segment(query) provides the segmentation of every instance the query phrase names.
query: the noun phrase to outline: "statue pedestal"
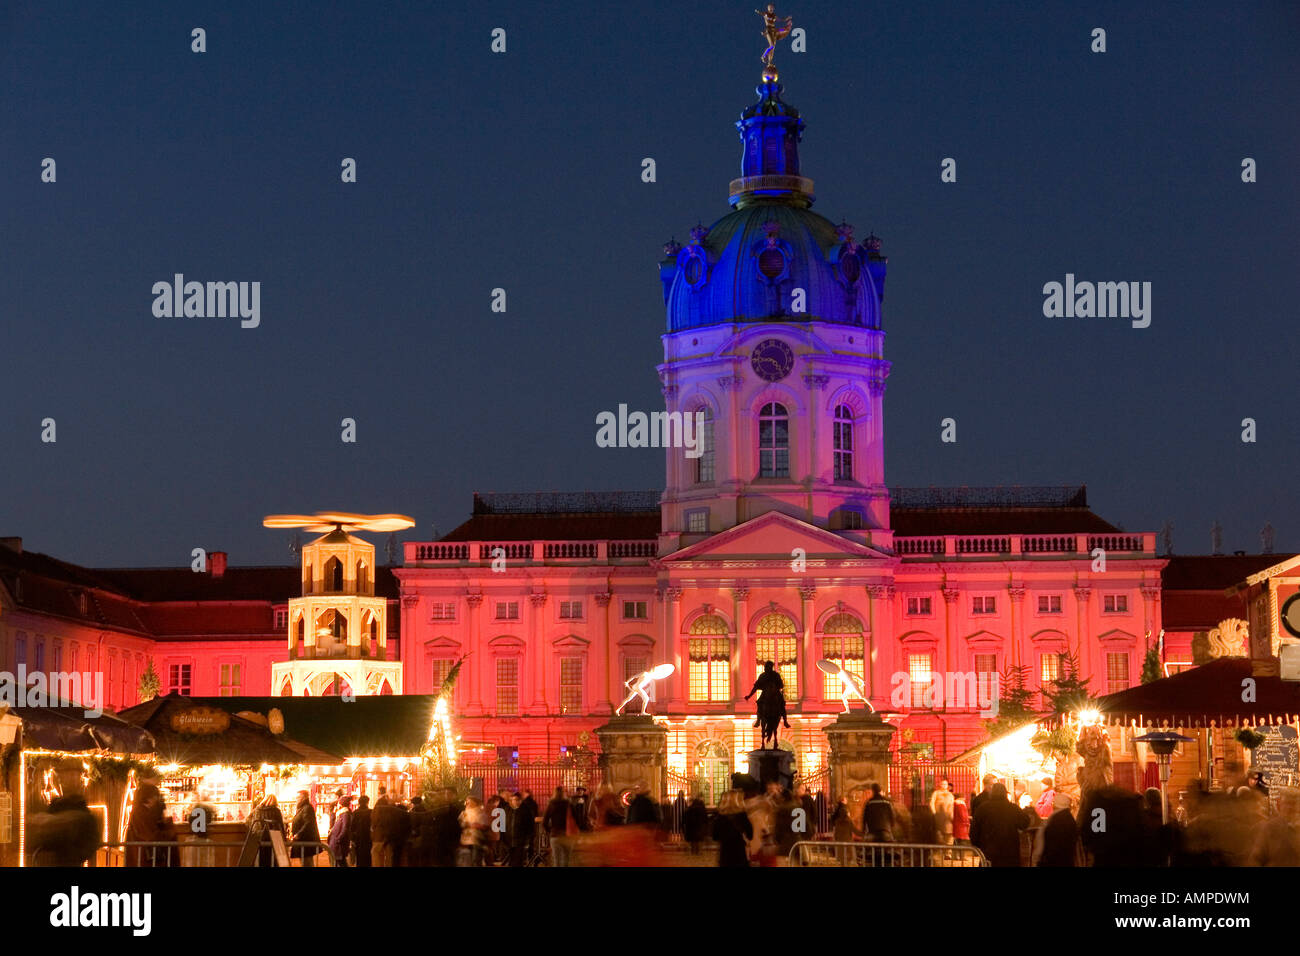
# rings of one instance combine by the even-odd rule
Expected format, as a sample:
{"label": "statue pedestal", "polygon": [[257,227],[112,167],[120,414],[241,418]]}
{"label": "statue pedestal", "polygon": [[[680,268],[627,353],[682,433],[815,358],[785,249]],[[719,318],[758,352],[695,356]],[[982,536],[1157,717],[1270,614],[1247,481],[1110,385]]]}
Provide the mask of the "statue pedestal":
{"label": "statue pedestal", "polygon": [[854,711],[840,715],[836,721],[823,728],[829,743],[830,799],[834,801],[846,796],[853,803],[861,798],[862,792],[868,789],[871,783],[879,783],[884,791],[888,791],[888,772],[891,759],[889,749],[890,741],[897,728],[875,713],[863,711]]}
{"label": "statue pedestal", "polygon": [[776,782],[784,789],[793,789],[794,755],[791,751],[780,749],[760,749],[752,751],[747,754],[748,773],[765,789],[769,783]]}
{"label": "statue pedestal", "polygon": [[594,731],[600,742],[601,750],[599,765],[603,772],[603,782],[610,785],[617,794],[643,785],[655,801],[663,800],[667,786],[667,730],[647,715],[633,714],[612,717],[609,722]]}

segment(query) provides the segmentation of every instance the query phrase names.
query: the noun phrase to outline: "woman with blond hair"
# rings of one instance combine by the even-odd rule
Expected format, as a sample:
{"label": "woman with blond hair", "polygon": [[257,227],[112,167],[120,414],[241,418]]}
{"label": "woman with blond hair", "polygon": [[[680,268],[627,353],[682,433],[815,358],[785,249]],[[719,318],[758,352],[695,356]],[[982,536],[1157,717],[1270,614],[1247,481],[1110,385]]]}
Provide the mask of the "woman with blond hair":
{"label": "woman with blond hair", "polygon": [[719,846],[718,866],[723,867],[749,867],[748,842],[753,836],[753,828],[740,790],[729,790],[722,794],[712,829],[712,836]]}

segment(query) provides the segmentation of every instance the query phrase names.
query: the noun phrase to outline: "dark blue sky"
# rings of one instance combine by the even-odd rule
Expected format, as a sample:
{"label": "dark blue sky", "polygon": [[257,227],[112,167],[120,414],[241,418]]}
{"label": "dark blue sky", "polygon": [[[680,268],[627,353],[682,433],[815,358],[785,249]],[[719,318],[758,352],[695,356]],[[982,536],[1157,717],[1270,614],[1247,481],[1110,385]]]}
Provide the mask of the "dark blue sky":
{"label": "dark blue sky", "polygon": [[[28,547],[84,564],[183,564],[194,546],[229,550],[233,564],[290,562],[286,534],[260,528],[264,513],[329,509],[411,513],[419,538],[464,519],[474,490],[637,489],[663,485],[660,452],[596,448],[597,411],[663,407],[655,372],[664,318],[656,265],[663,241],[726,213],[726,185],[740,167],[735,119],[754,98],[762,43],[753,4],[181,3],[82,5],[17,0],[0,8],[0,535],[23,535]],[[957,3],[798,3],[788,10],[807,31],[807,54],[778,53],[786,95],[808,122],[800,157],[824,215],[882,235],[890,267],[885,306],[888,357],[895,363],[886,397],[887,477],[892,485],[1087,484],[1094,510],[1133,531],[1174,521],[1176,551],[1208,552],[1211,522],[1222,522],[1227,549],[1258,550],[1258,528],[1272,521],[1279,551],[1300,549],[1300,407],[1295,399],[1300,192],[1297,188],[1300,16],[1294,4]],[[1081,279],[1153,282],[1153,324],[1141,331],[1118,319],[1044,319],[1041,287],[1070,271]],[[234,319],[155,319],[151,286],[178,271],[193,279],[261,281],[262,327],[244,331]],[[940,444],[940,419],[958,419],[958,443]],[[342,157],[358,159],[358,184],[340,183]],[[207,29],[208,53],[189,52],[193,26]],[[39,182],[43,157],[57,159],[58,184]],[[1108,53],[1088,51],[1093,27],[1107,29]],[[958,183],[941,184],[938,164],[957,158]],[[490,53],[490,30],[507,29],[508,53]],[[1244,156],[1258,160],[1259,183],[1240,182]],[[344,416],[358,420],[358,443],[339,441]],[[508,313],[489,311],[492,288],[507,289]],[[1258,443],[1240,442],[1242,418],[1258,420]],[[57,444],[40,442],[42,418],[57,419]],[[641,183],[640,161],[656,158],[658,183]]]}

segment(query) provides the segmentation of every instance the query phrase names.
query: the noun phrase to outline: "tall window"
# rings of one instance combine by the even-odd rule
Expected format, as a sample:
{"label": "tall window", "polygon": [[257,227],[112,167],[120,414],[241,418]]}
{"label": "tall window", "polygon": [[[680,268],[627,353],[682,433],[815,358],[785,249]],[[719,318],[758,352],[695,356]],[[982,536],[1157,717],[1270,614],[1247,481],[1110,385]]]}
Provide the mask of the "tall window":
{"label": "tall window", "polygon": [[565,657],[560,659],[560,713],[565,714],[581,713],[582,709],[582,659],[578,657]]}
{"label": "tall window", "polygon": [[62,642],[56,641],[53,646],[52,653],[52,668],[56,673],[60,673],[63,669],[62,665],[63,661],[62,650]]}
{"label": "tall window", "polygon": [[1129,654],[1125,652],[1107,653],[1107,693],[1117,693],[1128,688],[1129,684]]}
{"label": "tall window", "polygon": [[279,608],[274,611],[274,629],[277,631],[282,631],[287,629],[288,621],[288,610],[286,606],[285,608]]}
{"label": "tall window", "polygon": [[647,671],[648,667],[647,658],[640,656],[625,656],[623,660],[623,680],[625,682]]}
{"label": "tall window", "polygon": [[498,715],[509,716],[517,714],[519,697],[518,686],[518,669],[519,659],[515,657],[503,657],[496,660],[496,709]]}
{"label": "tall window", "polygon": [[166,693],[177,693],[184,696],[189,696],[191,692],[192,664],[170,664],[169,669],[168,688]]}
{"label": "tall window", "polygon": [[689,697],[692,702],[726,702],[730,700],[730,643],[726,621],[717,615],[705,614],[692,623],[690,631],[692,636],[688,643],[689,668],[688,681]]}
{"label": "tall window", "polygon": [[997,671],[997,661],[996,654],[975,654],[974,662],[977,679],[977,694],[981,701],[994,701],[998,700]]}
{"label": "tall window", "polygon": [[853,481],[853,412],[847,405],[838,405],[835,410],[833,429],[834,481]]}
{"label": "tall window", "polygon": [[444,658],[431,659],[429,665],[432,681],[432,693],[437,694],[440,692],[444,682],[454,663],[454,659]]}
{"label": "tall window", "polygon": [[343,592],[343,564],[337,557],[331,557],[326,563],[324,568],[325,584],[325,590],[333,592]]}
{"label": "tall window", "polygon": [[932,682],[932,657],[930,653],[908,654],[908,667],[910,686],[910,706],[914,708],[924,708],[928,706],[925,699],[926,693]]}
{"label": "tall window", "polygon": [[1040,655],[1040,686],[1047,687],[1060,680],[1061,672],[1061,660],[1063,655],[1059,653],[1045,653]]}
{"label": "tall window", "polygon": [[220,683],[219,696],[239,696],[242,690],[241,677],[241,664],[236,663],[232,664],[221,664],[220,669]]}
{"label": "tall window", "polygon": [[43,640],[38,638],[35,643],[35,655],[34,670],[38,672],[44,672],[45,668],[45,645]]}
{"label": "tall window", "polygon": [[784,614],[773,612],[763,617],[755,627],[756,665],[756,676],[763,672],[765,661],[773,661],[784,682],[784,690],[787,701],[799,697],[796,627],[793,620]]}
{"label": "tall window", "polygon": [[[851,614],[840,613],[831,617],[824,626],[823,657],[837,664],[860,679],[865,680],[865,645],[861,622]],[[823,699],[835,699],[840,696],[842,685],[838,676],[823,675]]]}
{"label": "tall window", "polygon": [[696,483],[714,482],[715,470],[714,445],[714,422],[711,410],[706,406],[696,410],[704,415],[701,429],[697,437],[698,445],[701,454],[694,462],[694,477]]}
{"label": "tall window", "polygon": [[768,403],[761,408],[759,424],[759,449],[760,461],[759,478],[789,477],[789,427],[788,414],[784,405],[777,403]]}

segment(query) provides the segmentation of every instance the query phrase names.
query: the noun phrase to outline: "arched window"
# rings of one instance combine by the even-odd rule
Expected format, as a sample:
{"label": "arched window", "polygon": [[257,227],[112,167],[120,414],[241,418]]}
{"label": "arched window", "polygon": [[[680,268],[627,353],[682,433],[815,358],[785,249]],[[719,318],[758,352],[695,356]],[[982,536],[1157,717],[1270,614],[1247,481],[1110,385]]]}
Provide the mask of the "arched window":
{"label": "arched window", "polygon": [[720,740],[706,740],[698,745],[696,749],[695,778],[696,793],[710,805],[716,805],[723,793],[730,789],[731,762],[729,748]]}
{"label": "arched window", "polygon": [[368,581],[368,571],[365,561],[359,560],[356,567],[356,589],[359,594],[369,594]]}
{"label": "arched window", "polygon": [[336,557],[331,557],[326,563],[324,569],[324,585],[326,591],[337,592],[343,592],[343,569],[342,562]]}
{"label": "arched window", "polygon": [[834,481],[853,481],[853,412],[847,405],[838,405],[835,410],[833,430]]}
{"label": "arched window", "polygon": [[756,676],[762,673],[766,661],[773,661],[784,682],[784,691],[787,701],[798,698],[797,629],[794,622],[788,615],[775,611],[764,616],[755,627],[756,665]]}
{"label": "arched window", "polygon": [[[857,617],[849,613],[840,612],[830,617],[823,626],[823,657],[865,681],[865,645],[862,623]],[[823,686],[823,699],[832,700],[840,697],[842,686],[839,676],[824,675]]]}
{"label": "arched window", "polygon": [[722,617],[714,614],[704,614],[691,623],[688,646],[689,662],[688,680],[689,698],[691,702],[726,702],[730,700],[730,642],[727,623]]}
{"label": "arched window", "polygon": [[702,423],[697,437],[698,447],[701,453],[694,463],[695,474],[694,478],[696,483],[714,482],[715,471],[714,462],[714,424],[712,412],[706,405],[695,411],[703,416]]}
{"label": "arched window", "polygon": [[789,422],[787,410],[783,404],[773,402],[763,406],[760,413],[759,426],[759,478],[783,478],[789,476]]}

